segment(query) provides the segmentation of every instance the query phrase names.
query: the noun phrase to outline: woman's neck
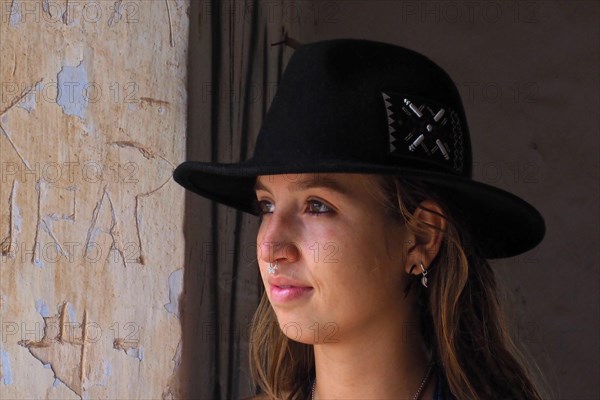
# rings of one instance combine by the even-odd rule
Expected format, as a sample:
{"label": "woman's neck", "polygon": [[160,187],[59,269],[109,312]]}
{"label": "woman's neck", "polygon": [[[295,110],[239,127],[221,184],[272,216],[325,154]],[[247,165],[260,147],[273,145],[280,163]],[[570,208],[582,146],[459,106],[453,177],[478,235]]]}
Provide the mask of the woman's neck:
{"label": "woman's neck", "polygon": [[[335,343],[318,344],[314,346],[316,371],[316,399],[412,399],[418,390],[429,367],[429,358],[421,337],[416,326],[403,325],[393,329],[361,330],[360,336],[354,336]],[[432,399],[435,386],[435,377],[432,373],[427,383],[423,388],[420,399]]]}

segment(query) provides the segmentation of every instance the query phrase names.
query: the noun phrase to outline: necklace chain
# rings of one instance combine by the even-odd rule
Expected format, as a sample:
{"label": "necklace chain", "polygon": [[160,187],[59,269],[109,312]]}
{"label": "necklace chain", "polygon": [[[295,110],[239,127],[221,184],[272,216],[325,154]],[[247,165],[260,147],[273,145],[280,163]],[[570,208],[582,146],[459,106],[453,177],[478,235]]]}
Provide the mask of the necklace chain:
{"label": "necklace chain", "polygon": [[[412,400],[418,400],[422,391],[424,388],[428,380],[433,367],[433,363],[432,365],[431,363],[417,391],[412,398]],[[312,386],[311,393],[311,400],[315,400],[316,378],[315,379]]]}
{"label": "necklace chain", "polygon": [[418,390],[413,397],[413,399],[411,400],[418,400],[422,391],[424,388],[428,380],[433,367],[433,364],[431,364],[428,369],[424,377]]}

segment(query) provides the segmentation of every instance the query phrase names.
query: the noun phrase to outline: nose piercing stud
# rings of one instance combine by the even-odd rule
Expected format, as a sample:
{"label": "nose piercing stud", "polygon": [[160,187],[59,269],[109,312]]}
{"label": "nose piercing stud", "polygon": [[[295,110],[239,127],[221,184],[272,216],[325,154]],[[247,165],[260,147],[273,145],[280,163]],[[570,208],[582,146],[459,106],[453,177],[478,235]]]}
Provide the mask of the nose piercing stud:
{"label": "nose piercing stud", "polygon": [[274,264],[270,263],[268,263],[267,268],[267,272],[273,276],[278,269],[278,261],[276,260]]}

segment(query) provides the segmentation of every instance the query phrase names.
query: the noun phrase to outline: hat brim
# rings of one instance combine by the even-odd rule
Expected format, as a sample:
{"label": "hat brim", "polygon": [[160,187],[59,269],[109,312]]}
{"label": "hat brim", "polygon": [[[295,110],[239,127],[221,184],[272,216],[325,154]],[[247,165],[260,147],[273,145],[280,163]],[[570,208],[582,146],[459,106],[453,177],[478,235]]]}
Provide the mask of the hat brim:
{"label": "hat brim", "polygon": [[444,199],[452,202],[452,210],[460,213],[460,221],[466,225],[471,237],[486,258],[499,258],[515,256],[531,249],[540,243],[545,233],[545,224],[543,218],[537,210],[527,202],[507,191],[473,180],[448,174],[391,166],[355,163],[340,161],[322,162],[307,168],[306,163],[279,165],[254,165],[251,160],[239,163],[210,163],[187,161],[178,166],[174,172],[174,180],[187,189],[210,199],[250,214],[259,215],[255,203],[254,184],[257,176],[266,175],[305,173],[357,173],[394,175],[411,179],[418,179],[436,187]]}

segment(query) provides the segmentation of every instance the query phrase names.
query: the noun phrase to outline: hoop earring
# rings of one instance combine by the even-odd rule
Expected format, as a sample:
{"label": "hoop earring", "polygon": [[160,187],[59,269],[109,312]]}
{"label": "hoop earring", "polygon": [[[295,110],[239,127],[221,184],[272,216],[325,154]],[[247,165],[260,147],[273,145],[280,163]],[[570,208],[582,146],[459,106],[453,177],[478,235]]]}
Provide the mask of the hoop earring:
{"label": "hoop earring", "polygon": [[422,285],[426,288],[428,288],[427,283],[428,281],[426,276],[428,272],[427,271],[424,267],[422,263],[420,263],[420,267],[422,271],[422,276],[421,281]]}
{"label": "hoop earring", "polygon": [[274,275],[278,269],[278,260],[276,260],[274,264],[270,263],[267,264],[267,272],[272,275]]}

